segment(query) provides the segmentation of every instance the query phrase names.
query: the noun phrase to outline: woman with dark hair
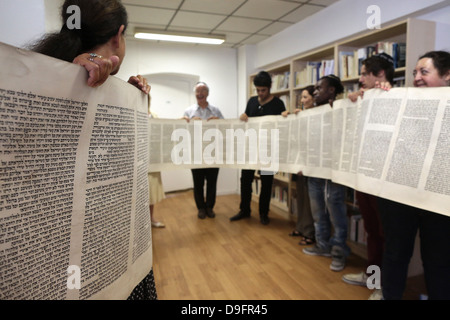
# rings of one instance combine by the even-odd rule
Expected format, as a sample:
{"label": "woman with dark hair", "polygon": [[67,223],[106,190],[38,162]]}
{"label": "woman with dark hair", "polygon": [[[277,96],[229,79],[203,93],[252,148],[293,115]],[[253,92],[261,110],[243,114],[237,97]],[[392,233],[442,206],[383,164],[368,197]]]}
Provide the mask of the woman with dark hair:
{"label": "woman with dark hair", "polygon": [[[31,50],[59,59],[84,66],[89,73],[88,85],[94,87],[101,85],[109,76],[117,73],[124,58],[126,49],[125,38],[125,31],[128,24],[127,12],[120,0],[66,0],[61,9],[61,14],[63,26],[59,32],[46,35],[39,41],[31,47]],[[149,274],[136,286],[128,299],[157,299],[153,273],[152,269]],[[148,94],[151,88],[147,83],[146,79],[138,75],[129,78],[128,82]],[[81,24],[79,29],[69,26],[69,19],[71,18],[72,6],[77,6],[80,17]]]}
{"label": "woman with dark hair", "polygon": [[[429,299],[450,300],[450,217],[378,197],[378,205],[380,212],[385,241],[385,248],[383,256],[382,275],[382,288],[384,300],[402,299],[406,283],[409,265],[413,252],[417,231],[420,235],[420,248],[427,291]],[[431,51],[420,57],[413,72],[414,78],[414,87],[448,87],[450,83],[450,53],[445,51]],[[387,83],[382,83],[380,87],[388,90],[391,86]]]}
{"label": "woman with dark hair", "polygon": [[315,107],[314,106],[314,91],[315,89],[314,85],[309,85],[302,90],[301,98],[302,110],[304,110]]}
{"label": "woman with dark hair", "polygon": [[[109,75],[113,75],[118,72],[125,55],[126,46],[125,41],[125,32],[128,25],[128,18],[126,10],[120,0],[66,0],[60,10],[63,25],[60,32],[48,34],[29,48],[33,51],[38,52],[52,57],[84,66],[89,73],[88,85],[94,87],[101,85]],[[143,76],[131,76],[128,82],[148,94],[151,90]],[[79,29],[71,25],[73,6],[79,7],[80,21]]]}
{"label": "woman with dark hair", "polygon": [[[315,107],[313,94],[314,94],[315,87],[314,85],[310,85],[306,87],[301,91],[300,100],[301,104],[301,108],[296,108],[294,111],[295,114],[303,110],[304,110]],[[287,110],[282,113],[282,116],[286,116],[291,113]]]}
{"label": "woman with dark hair", "polygon": [[[295,177],[296,186],[297,218],[296,228],[288,235],[296,237],[298,236],[302,237],[299,243],[301,245],[309,245],[315,243],[315,239],[314,220],[313,221],[308,192],[308,177],[304,176],[300,170]],[[315,85],[310,85],[301,90],[301,108],[296,108],[294,112],[296,114],[301,111],[309,109],[314,107],[314,95]],[[283,116],[287,117],[289,111],[287,110],[282,113]]]}
{"label": "woman with dark hair", "polygon": [[[342,271],[345,267],[346,259],[350,252],[350,248],[346,245],[348,228],[347,215],[347,209],[345,201],[346,195],[346,187],[326,179],[308,177],[308,189],[310,200],[312,215],[314,219],[315,235],[316,244],[311,247],[307,247],[303,249],[304,254],[332,257],[332,261],[329,268],[334,271]],[[315,87],[314,98],[316,106],[329,104],[332,106],[333,102],[339,94],[343,92],[343,87],[339,78],[333,74],[320,78]],[[331,234],[333,228],[335,234]]]}

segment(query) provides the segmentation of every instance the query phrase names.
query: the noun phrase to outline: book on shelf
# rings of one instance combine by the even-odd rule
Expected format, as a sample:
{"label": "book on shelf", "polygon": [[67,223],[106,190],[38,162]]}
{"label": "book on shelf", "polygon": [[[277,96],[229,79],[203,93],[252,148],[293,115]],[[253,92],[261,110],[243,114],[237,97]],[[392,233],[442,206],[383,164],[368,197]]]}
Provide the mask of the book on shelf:
{"label": "book on shelf", "polygon": [[406,58],[406,44],[397,42],[385,41],[381,41],[373,45],[364,47],[351,51],[340,51],[338,55],[339,57],[339,76],[341,79],[353,78],[358,77],[361,73],[362,60],[383,52],[388,54],[394,59],[394,68],[397,69],[405,66]]}
{"label": "book on shelf", "polygon": [[[357,71],[358,73],[358,66],[357,68],[358,59],[355,58],[356,53],[357,55],[358,50],[354,50],[356,51],[340,51],[339,54],[339,77],[342,79],[340,80],[358,76]],[[356,61],[356,66],[355,64]]]}
{"label": "book on shelf", "polygon": [[351,241],[362,244],[367,244],[367,232],[365,231],[363,217],[359,214],[355,215],[351,215],[349,218],[349,229],[348,236]]}
{"label": "book on shelf", "polygon": [[367,46],[366,49],[366,57],[368,58],[372,56],[377,54],[377,47],[375,46]]}
{"label": "book on shelf", "polygon": [[406,43],[398,43],[397,46],[395,53],[396,57],[394,59],[394,67],[397,68],[405,67],[406,65]]}
{"label": "book on shelf", "polygon": [[278,185],[273,185],[272,190],[272,194],[271,198],[274,200],[287,205],[288,203],[288,189],[289,188]]}
{"label": "book on shelf", "polygon": [[388,54],[393,58],[394,62],[394,68],[398,68],[403,67],[405,66],[406,58],[406,43],[402,43],[386,41],[379,41],[375,46],[376,50],[376,54],[378,54],[384,52]]}
{"label": "book on shelf", "polygon": [[358,61],[357,65],[358,69],[358,75],[362,74],[361,73],[362,62],[367,58],[367,50],[364,48],[360,48],[356,50],[356,57]]}
{"label": "book on shelf", "polygon": [[322,77],[334,73],[334,61],[332,58],[331,60],[309,61],[306,63],[306,67],[301,70],[294,73],[294,87],[304,87],[315,84]]}
{"label": "book on shelf", "polygon": [[274,74],[271,76],[272,80],[272,89],[276,91],[279,90],[284,90],[289,88],[289,79],[290,73],[291,72],[287,71],[283,73]]}

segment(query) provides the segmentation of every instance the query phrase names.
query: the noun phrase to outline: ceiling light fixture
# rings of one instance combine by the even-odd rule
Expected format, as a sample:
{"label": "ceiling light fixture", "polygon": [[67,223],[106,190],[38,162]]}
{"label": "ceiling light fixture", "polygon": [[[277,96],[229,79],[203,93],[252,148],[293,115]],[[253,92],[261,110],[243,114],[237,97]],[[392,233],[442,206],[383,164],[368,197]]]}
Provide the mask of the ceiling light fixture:
{"label": "ceiling light fixture", "polygon": [[165,41],[180,42],[190,43],[205,44],[211,44],[218,45],[222,44],[225,40],[225,36],[220,35],[200,34],[192,34],[175,32],[155,31],[135,29],[134,37],[138,39],[153,40]]}

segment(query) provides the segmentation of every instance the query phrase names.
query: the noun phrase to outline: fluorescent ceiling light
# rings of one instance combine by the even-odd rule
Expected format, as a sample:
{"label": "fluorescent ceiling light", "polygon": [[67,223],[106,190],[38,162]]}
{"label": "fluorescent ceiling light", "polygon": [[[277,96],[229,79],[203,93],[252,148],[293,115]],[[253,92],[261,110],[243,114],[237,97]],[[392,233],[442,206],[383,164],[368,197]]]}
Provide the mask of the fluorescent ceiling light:
{"label": "fluorescent ceiling light", "polygon": [[153,40],[165,41],[180,42],[194,43],[203,44],[213,44],[217,45],[222,44],[225,40],[225,36],[215,35],[205,35],[195,34],[175,33],[141,30],[136,30],[134,37],[138,39]]}

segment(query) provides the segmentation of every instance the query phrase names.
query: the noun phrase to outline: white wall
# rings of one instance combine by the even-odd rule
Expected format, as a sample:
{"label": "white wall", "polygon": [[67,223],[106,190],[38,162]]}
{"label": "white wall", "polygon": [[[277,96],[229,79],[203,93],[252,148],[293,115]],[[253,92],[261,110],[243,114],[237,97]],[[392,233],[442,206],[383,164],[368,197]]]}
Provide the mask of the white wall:
{"label": "white wall", "polygon": [[17,47],[23,47],[31,41],[37,39],[45,33],[45,8],[42,0],[0,0],[0,41]]}
{"label": "white wall", "polygon": [[64,2],[64,0],[44,0],[45,6],[45,28],[46,32],[57,32],[61,29],[62,23],[60,16],[60,14],[61,8]]}
{"label": "white wall", "polygon": [[253,74],[255,70],[254,56],[255,54],[255,45],[245,45],[238,48],[238,81],[239,85],[238,90],[238,97],[239,101],[238,106],[238,113],[241,114],[245,111],[246,105],[248,98],[249,78],[249,74]]}
{"label": "white wall", "polygon": [[441,50],[450,51],[450,0],[448,6],[439,10],[433,11],[417,17],[419,19],[428,20],[437,22],[436,29],[435,50]]}
{"label": "white wall", "polygon": [[[237,107],[237,57],[235,49],[209,46],[199,46],[195,45],[189,46],[173,44],[166,44],[154,42],[128,39],[127,42],[127,51],[125,59],[117,76],[125,80],[131,75],[140,74],[169,73],[198,75],[201,81],[206,82],[210,88],[210,92],[208,100],[212,105],[220,108],[225,118],[234,118],[238,116]],[[177,116],[181,117],[182,113]]]}

